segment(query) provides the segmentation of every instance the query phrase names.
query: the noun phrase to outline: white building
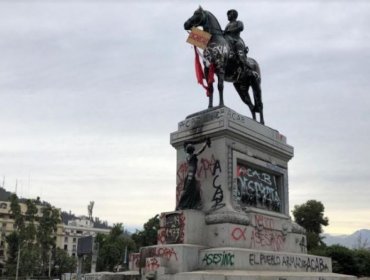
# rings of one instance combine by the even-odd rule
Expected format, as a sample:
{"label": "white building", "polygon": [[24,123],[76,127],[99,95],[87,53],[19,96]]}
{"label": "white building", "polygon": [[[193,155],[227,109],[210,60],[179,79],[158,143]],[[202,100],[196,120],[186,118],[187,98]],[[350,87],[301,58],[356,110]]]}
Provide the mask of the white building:
{"label": "white building", "polygon": [[59,245],[59,247],[64,249],[71,256],[77,256],[77,242],[80,237],[91,236],[95,237],[99,233],[105,234],[109,234],[110,229],[103,229],[94,227],[94,223],[86,216],[82,216],[74,220],[68,221],[68,225],[64,225],[63,229],[63,233],[62,244]]}

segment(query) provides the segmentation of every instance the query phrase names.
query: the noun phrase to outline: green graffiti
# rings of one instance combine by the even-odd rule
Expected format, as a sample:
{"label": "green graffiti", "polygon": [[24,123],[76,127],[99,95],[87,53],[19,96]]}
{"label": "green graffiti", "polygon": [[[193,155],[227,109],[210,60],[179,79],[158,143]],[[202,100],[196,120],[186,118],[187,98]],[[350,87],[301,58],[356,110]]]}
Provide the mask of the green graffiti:
{"label": "green graffiti", "polygon": [[234,254],[230,253],[226,253],[225,251],[222,253],[215,253],[205,254],[205,255],[202,261],[204,263],[207,265],[213,265],[211,264],[222,266],[233,266],[234,264]]}

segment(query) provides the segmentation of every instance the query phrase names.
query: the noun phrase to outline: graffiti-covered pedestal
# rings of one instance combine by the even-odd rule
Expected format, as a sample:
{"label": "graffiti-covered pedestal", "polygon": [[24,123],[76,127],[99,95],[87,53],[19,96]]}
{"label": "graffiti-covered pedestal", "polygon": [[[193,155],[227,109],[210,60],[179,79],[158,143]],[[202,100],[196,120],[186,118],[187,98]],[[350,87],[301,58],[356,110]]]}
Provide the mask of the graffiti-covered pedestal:
{"label": "graffiti-covered pedestal", "polygon": [[171,134],[171,145],[177,150],[176,211],[162,213],[160,217],[160,229],[158,233],[158,245],[142,248],[136,261],[142,272],[142,278],[173,279],[255,279],[260,276],[264,279],[352,279],[351,277],[332,274],[330,258],[308,255],[306,248],[306,238],[304,229],[293,222],[289,214],[288,162],[293,156],[293,147],[287,144],[286,138],[277,131],[254,121],[226,107],[221,107],[191,115],[179,123],[177,131]]}
{"label": "graffiti-covered pedestal", "polygon": [[286,143],[286,138],[277,131],[256,122],[225,107],[194,115],[179,123],[177,131],[171,134],[171,144],[177,149],[177,183],[176,200],[178,204],[183,192],[188,171],[188,162],[184,148],[188,143],[199,142],[205,138],[211,139],[211,144],[199,155],[195,179],[200,198],[198,209],[204,216],[203,242],[198,243],[212,248],[225,246],[254,249],[302,253],[306,253],[306,242],[303,229],[297,225],[292,223],[289,216],[288,193],[288,174],[287,170],[288,162],[293,156],[293,148]]}

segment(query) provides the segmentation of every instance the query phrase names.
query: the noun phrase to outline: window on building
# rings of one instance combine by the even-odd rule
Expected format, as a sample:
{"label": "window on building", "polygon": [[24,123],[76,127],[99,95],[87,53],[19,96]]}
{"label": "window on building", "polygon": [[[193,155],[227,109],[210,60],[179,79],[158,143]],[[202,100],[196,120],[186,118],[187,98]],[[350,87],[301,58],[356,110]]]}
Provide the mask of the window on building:
{"label": "window on building", "polygon": [[68,245],[66,243],[64,246],[64,250],[67,251],[68,249]]}
{"label": "window on building", "polygon": [[76,243],[76,238],[73,238],[73,243]]}
{"label": "window on building", "polygon": [[67,243],[68,241],[68,237],[64,237],[64,242]]}

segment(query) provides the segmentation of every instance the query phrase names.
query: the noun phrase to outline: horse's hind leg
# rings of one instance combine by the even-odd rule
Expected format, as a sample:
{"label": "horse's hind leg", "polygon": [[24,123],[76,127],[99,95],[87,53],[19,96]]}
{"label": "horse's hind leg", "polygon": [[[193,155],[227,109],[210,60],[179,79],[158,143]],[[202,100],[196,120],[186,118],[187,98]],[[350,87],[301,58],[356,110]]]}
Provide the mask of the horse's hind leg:
{"label": "horse's hind leg", "polygon": [[260,113],[260,122],[261,124],[265,124],[263,114],[263,110],[261,110]]}
{"label": "horse's hind leg", "polygon": [[252,86],[254,98],[255,106],[254,110],[257,114],[257,111],[260,115],[260,123],[263,124],[264,124],[263,110],[262,95],[260,81],[257,79],[252,82]]}
{"label": "horse's hind leg", "polygon": [[251,112],[253,119],[256,120],[256,116],[254,107],[255,107],[251,101],[251,99],[249,95],[249,84],[247,85],[236,82],[235,84],[234,82],[234,86],[239,95],[241,99],[249,108]]}

